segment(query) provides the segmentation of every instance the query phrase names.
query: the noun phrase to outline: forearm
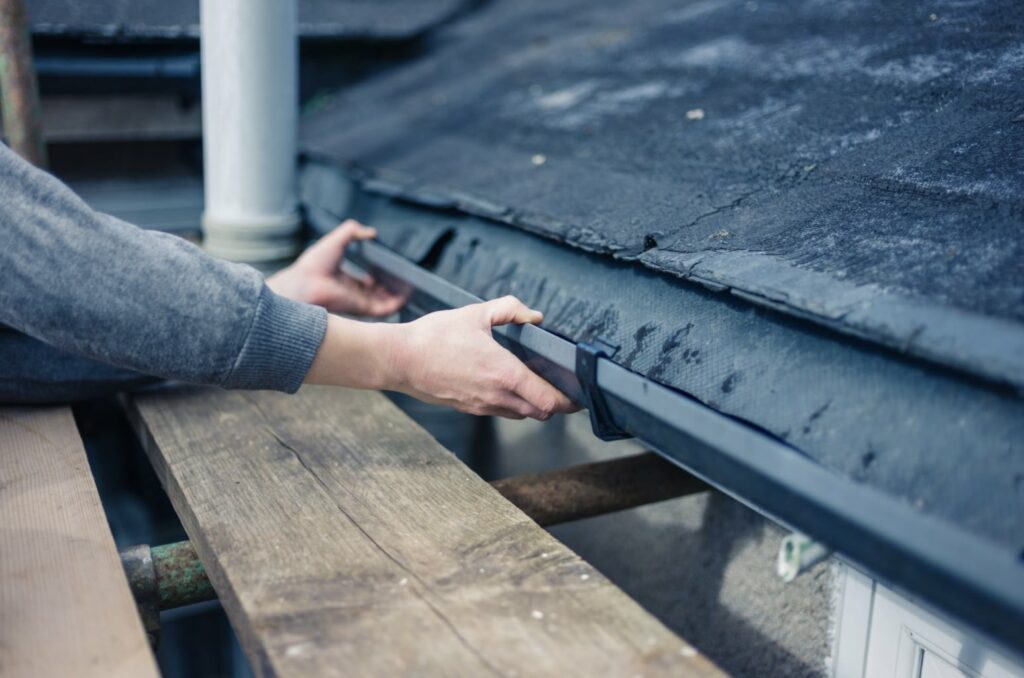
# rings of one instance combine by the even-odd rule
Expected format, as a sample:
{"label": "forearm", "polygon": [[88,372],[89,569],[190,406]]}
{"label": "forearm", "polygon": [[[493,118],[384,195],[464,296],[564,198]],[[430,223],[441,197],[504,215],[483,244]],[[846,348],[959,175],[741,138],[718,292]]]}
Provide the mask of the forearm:
{"label": "forearm", "polygon": [[71,354],[16,331],[0,329],[0,403],[22,405],[76,402],[100,397],[154,382],[156,378]]}
{"label": "forearm", "polygon": [[142,230],[92,210],[56,179],[26,164],[4,146],[0,150],[0,314],[1,323],[67,352],[154,376],[233,387],[293,390],[300,384],[324,335],[326,312],[279,297],[266,289],[261,276],[251,268],[213,259],[180,238]]}

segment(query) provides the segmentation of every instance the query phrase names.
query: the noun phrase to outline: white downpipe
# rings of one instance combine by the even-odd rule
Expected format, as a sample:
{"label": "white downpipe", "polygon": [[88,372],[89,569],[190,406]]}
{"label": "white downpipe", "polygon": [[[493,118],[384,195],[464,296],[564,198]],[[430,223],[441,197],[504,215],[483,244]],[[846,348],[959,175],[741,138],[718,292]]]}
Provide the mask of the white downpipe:
{"label": "white downpipe", "polygon": [[298,96],[297,2],[293,0],[201,0],[202,119],[203,123],[205,206],[202,222],[206,249],[213,255],[238,261],[263,262],[288,257],[296,253],[299,222],[296,199],[296,171]]}

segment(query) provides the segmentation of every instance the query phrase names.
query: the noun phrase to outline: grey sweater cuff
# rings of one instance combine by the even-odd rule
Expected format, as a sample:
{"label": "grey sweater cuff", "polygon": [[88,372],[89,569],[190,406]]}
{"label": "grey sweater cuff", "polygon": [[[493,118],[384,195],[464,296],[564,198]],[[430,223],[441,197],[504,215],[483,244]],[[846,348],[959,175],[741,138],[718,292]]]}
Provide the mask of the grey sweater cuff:
{"label": "grey sweater cuff", "polygon": [[302,384],[326,332],[327,324],[327,312],[323,308],[291,300],[277,295],[264,284],[250,329],[234,367],[221,386],[231,389],[267,389],[294,393]]}

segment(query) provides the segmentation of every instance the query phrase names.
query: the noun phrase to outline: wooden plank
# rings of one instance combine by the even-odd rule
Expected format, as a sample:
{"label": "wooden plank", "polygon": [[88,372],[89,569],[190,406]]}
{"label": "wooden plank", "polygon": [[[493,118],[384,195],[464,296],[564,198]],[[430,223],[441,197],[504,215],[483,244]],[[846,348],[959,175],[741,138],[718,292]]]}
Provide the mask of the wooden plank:
{"label": "wooden plank", "polygon": [[265,675],[625,675],[720,675],[718,670],[595,570],[511,505],[380,394],[327,388],[306,388],[296,395],[190,389],[143,395],[128,406],[156,470],[198,551],[256,672]]}
{"label": "wooden plank", "polygon": [[154,676],[158,674],[104,514],[75,423],[68,408],[5,408],[0,408],[0,676]]}

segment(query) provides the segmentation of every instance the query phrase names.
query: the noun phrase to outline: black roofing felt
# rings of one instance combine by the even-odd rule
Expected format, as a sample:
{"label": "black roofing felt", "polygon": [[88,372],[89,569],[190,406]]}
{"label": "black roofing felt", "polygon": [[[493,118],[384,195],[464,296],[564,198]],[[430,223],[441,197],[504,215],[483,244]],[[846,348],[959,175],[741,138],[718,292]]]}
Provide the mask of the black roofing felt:
{"label": "black roofing felt", "polygon": [[640,374],[683,391],[709,406],[767,431],[834,472],[894,496],[921,511],[993,541],[1016,555],[1024,550],[1024,400],[963,376],[904,358],[865,342],[822,330],[812,323],[631,264],[576,250],[488,220],[448,210],[434,210],[360,191],[349,201],[340,172],[312,163],[303,170],[303,198],[314,225],[327,230],[344,214],[376,225],[383,242],[414,261],[428,260],[437,274],[484,299],[512,293],[545,313],[544,328],[577,342],[604,338],[621,347],[615,361]]}
{"label": "black roofing felt", "polygon": [[[194,39],[199,37],[199,0],[176,1],[130,0],[29,0],[27,4],[33,33],[39,36],[54,36],[127,40],[167,40]],[[412,38],[450,18],[467,4],[466,0],[299,0],[299,31],[302,38],[341,39],[374,39],[397,40]]]}
{"label": "black roofing felt", "polygon": [[1024,391],[1024,15],[1020,0],[893,2],[887,0],[760,2],[642,0],[626,3],[590,1],[556,3],[498,0],[440,33],[428,54],[407,66],[346,91],[304,122],[304,147],[342,163],[371,168],[412,200],[449,200],[465,211],[498,219],[587,250],[638,260],[650,268],[693,280]]}

